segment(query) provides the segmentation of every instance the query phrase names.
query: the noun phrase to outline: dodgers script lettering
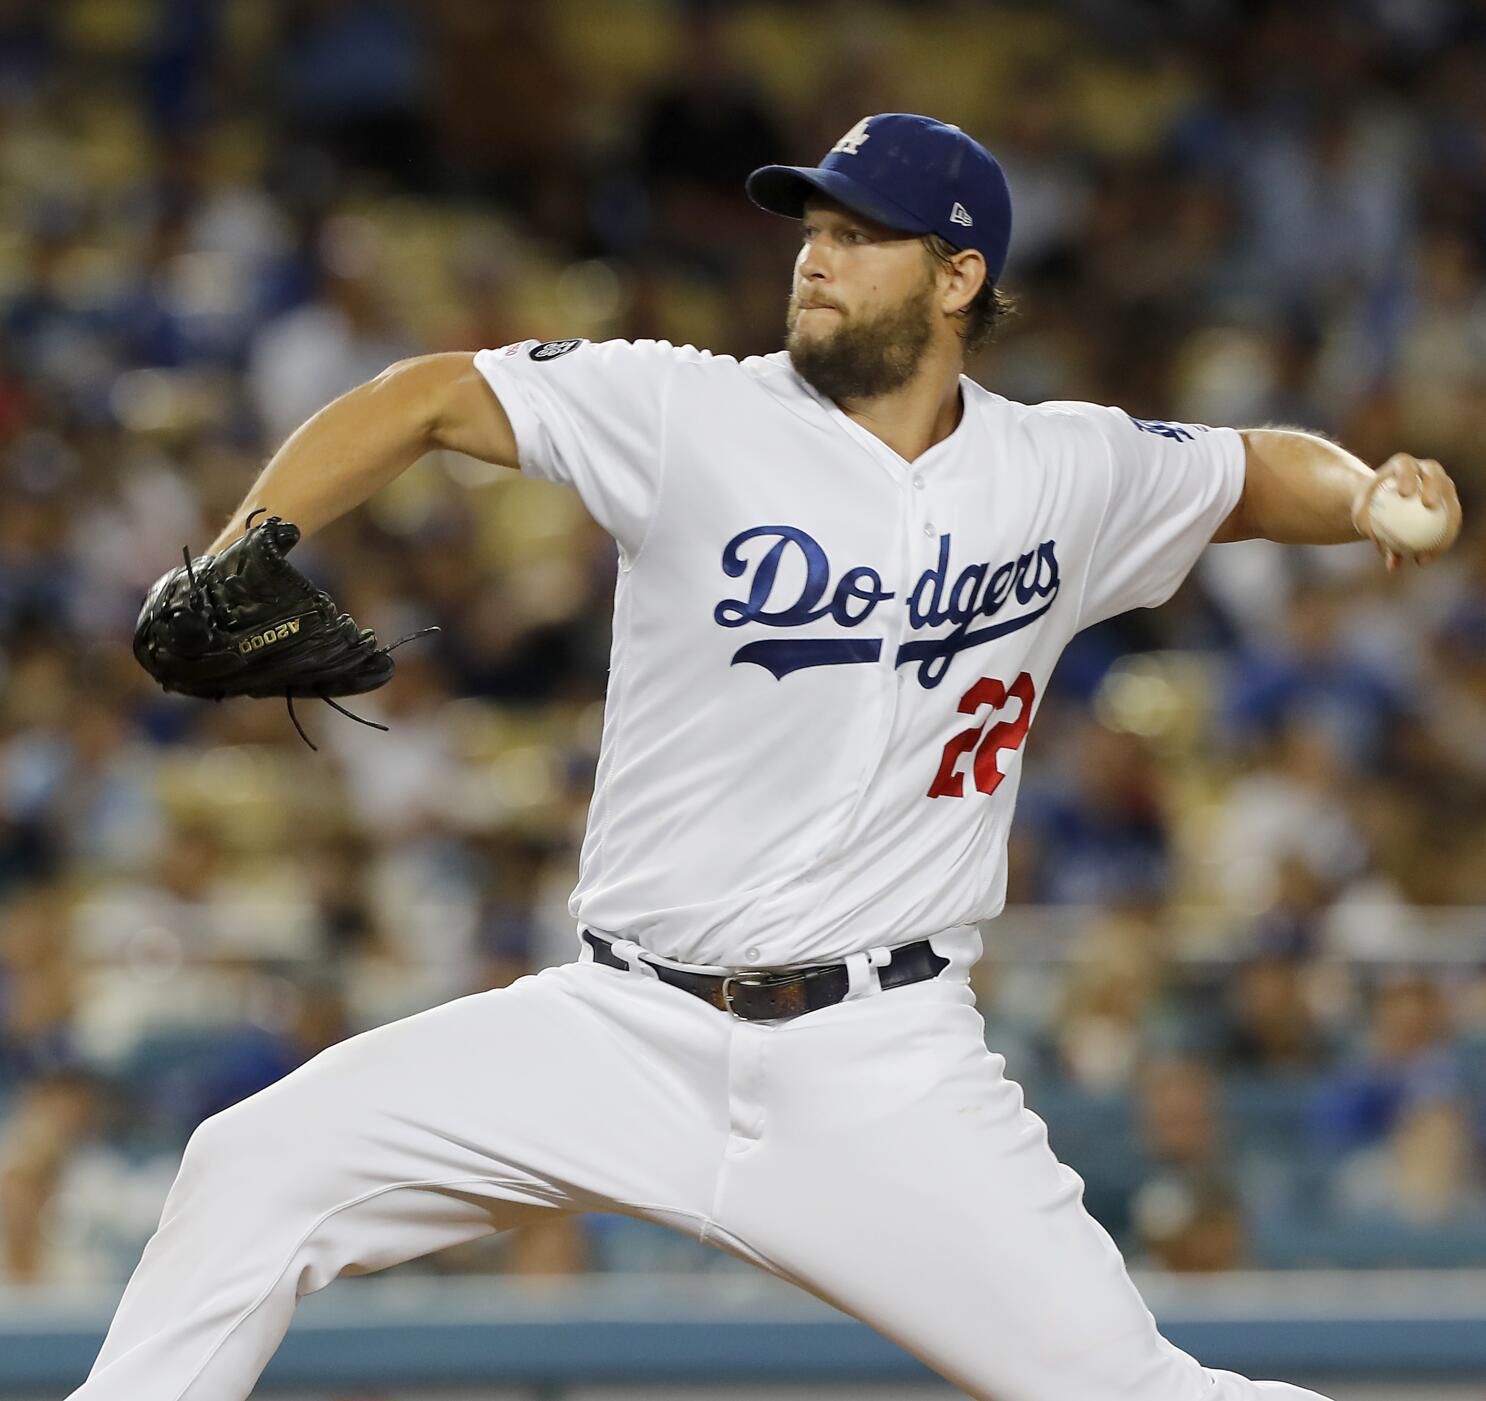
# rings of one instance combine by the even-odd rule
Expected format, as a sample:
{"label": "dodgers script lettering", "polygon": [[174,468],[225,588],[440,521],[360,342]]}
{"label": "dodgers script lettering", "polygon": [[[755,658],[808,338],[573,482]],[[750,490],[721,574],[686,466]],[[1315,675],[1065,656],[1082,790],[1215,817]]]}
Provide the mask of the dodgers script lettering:
{"label": "dodgers script lettering", "polygon": [[[916,677],[926,689],[940,684],[956,654],[1027,626],[1047,612],[1059,592],[1060,576],[1055,540],[1049,539],[1004,562],[977,561],[954,570],[951,533],[940,535],[937,563],[922,573],[903,601],[908,629],[916,634],[936,630],[933,636],[914,637],[899,644],[893,666],[917,663]],[[720,563],[726,576],[746,580],[744,596],[724,598],[714,607],[714,622],[730,629],[751,624],[784,630],[831,623],[838,629],[857,629],[876,617],[880,606],[898,597],[875,567],[851,566],[835,579],[826,549],[806,531],[790,525],[766,525],[743,530],[725,545]],[[878,661],[886,637],[824,635],[750,640],[734,653],[732,664],[759,664],[778,678],[809,667]]]}

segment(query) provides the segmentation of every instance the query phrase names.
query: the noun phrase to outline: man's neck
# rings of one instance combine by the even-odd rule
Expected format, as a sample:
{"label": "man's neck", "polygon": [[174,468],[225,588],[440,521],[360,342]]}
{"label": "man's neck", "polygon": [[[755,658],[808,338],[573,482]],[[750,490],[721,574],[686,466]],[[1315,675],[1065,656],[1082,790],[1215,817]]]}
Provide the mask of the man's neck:
{"label": "man's neck", "polygon": [[950,435],[958,425],[962,412],[958,364],[952,368],[928,366],[908,384],[893,392],[871,399],[844,401],[838,405],[844,413],[883,442],[903,459],[911,462]]}

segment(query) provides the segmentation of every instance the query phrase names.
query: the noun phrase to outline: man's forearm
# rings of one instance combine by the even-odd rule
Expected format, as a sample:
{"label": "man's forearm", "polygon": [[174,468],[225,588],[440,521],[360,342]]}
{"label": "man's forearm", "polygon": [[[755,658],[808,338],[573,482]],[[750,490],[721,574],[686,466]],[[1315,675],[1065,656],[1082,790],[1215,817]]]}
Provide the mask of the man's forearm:
{"label": "man's forearm", "polygon": [[1372,469],[1342,447],[1314,434],[1288,429],[1251,429],[1242,431],[1246,446],[1246,481],[1243,506],[1244,524],[1248,535],[1285,543],[1340,544],[1360,538],[1351,513],[1359,493],[1374,477]]}
{"label": "man's forearm", "polygon": [[248,514],[260,507],[297,525],[306,537],[365,501],[433,447],[434,403],[432,396],[418,394],[415,379],[419,361],[395,364],[371,381],[337,398],[295,431],[271,459],[208,553],[216,553],[245,531]]}

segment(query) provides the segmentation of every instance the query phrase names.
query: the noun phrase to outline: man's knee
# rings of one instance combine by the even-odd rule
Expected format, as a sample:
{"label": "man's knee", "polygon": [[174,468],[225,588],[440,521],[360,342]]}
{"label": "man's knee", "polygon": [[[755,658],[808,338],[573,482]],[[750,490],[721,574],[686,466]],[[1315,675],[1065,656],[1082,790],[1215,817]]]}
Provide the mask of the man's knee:
{"label": "man's knee", "polygon": [[254,1201],[277,1200],[293,1194],[295,1181],[305,1181],[307,1143],[270,1092],[262,1092],[206,1119],[193,1132],[185,1148],[172,1196],[184,1202],[197,1198],[219,1198],[225,1195],[244,1208]]}

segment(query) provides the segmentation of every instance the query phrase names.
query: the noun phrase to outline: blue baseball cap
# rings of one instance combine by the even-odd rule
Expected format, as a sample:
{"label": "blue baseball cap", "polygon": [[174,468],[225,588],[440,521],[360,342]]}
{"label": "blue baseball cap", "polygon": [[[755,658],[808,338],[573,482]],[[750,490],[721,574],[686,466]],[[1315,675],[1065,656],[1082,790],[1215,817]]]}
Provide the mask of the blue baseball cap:
{"label": "blue baseball cap", "polygon": [[937,234],[958,249],[972,248],[983,254],[991,281],[997,280],[1004,269],[1011,231],[1011,200],[1004,174],[988,150],[958,128],[922,115],[887,113],[862,118],[840,139],[817,167],[764,166],[747,178],[746,189],[751,201],[768,212],[801,219],[806,198],[815,190],[882,224],[908,232]]}

